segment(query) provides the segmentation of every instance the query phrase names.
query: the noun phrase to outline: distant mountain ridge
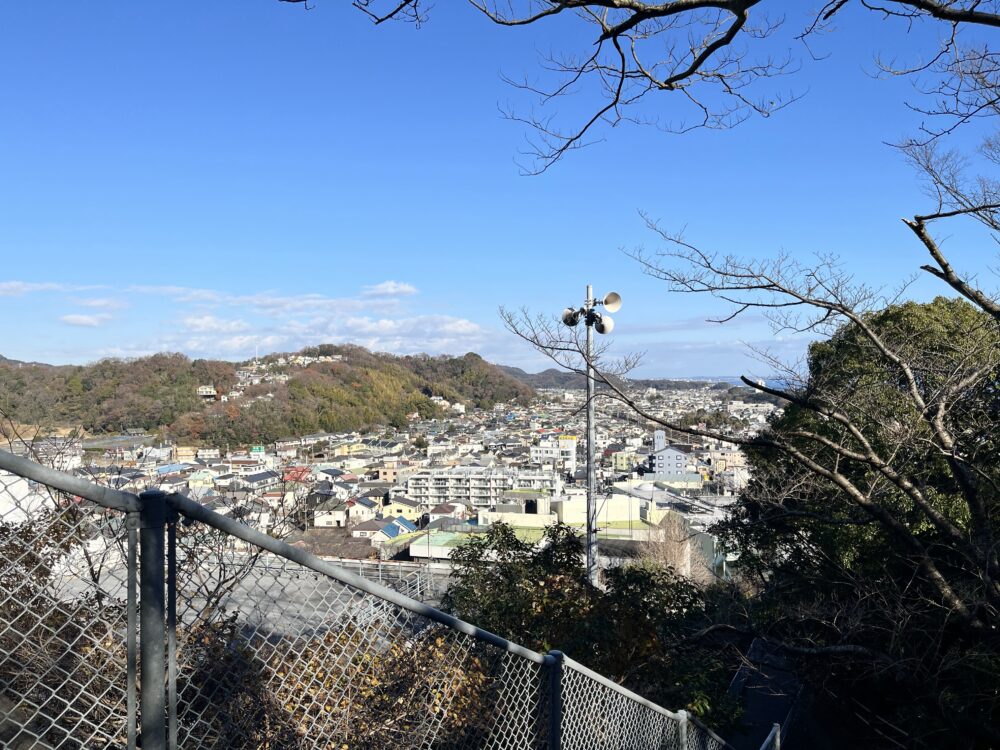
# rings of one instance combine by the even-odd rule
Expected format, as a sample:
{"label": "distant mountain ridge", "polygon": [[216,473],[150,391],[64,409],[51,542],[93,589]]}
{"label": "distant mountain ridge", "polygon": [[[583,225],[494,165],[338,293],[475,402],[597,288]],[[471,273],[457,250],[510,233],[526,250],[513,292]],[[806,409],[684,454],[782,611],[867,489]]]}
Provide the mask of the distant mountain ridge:
{"label": "distant mountain ridge", "polygon": [[45,367],[55,367],[54,365],[38,362],[27,362],[18,360],[10,359],[0,354],[0,365],[4,365],[18,367],[28,366]]}
{"label": "distant mountain ridge", "polygon": [[[551,368],[535,373],[529,373],[520,368],[502,365],[497,365],[503,372],[535,389],[582,389],[586,387],[586,377],[582,374]],[[658,388],[689,389],[702,388],[707,385],[724,384],[728,386],[742,384],[738,377],[702,377],[682,379],[628,379],[630,384],[636,387],[647,388],[651,387]]]}

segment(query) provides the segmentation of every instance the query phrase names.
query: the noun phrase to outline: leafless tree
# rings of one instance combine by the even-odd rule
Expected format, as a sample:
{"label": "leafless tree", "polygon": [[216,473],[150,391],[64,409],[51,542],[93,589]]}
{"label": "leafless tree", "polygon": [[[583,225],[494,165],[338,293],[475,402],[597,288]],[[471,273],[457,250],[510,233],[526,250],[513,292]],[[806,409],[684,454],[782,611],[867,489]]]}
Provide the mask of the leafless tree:
{"label": "leafless tree", "polygon": [[[997,0],[828,0],[817,7],[801,6],[791,21],[784,17],[789,7],[767,0],[468,0],[488,21],[506,28],[560,24],[583,42],[577,49],[548,52],[541,57],[541,76],[507,77],[506,81],[537,99],[538,111],[503,110],[506,117],[526,124],[535,136],[529,141],[524,168],[529,174],[544,171],[569,152],[600,139],[600,126],[613,127],[625,123],[649,124],[675,133],[700,128],[729,128],[755,115],[767,117],[798,99],[796,89],[782,91],[770,80],[798,70],[798,56],[816,56],[817,38],[855,7],[868,11],[872,23],[894,23],[906,28],[929,23],[940,30],[938,43],[917,61],[897,62],[897,50],[882,50],[875,63],[886,76],[917,76],[922,89],[910,106],[929,118],[914,141],[926,143],[968,121],[996,112],[997,55],[981,32],[1000,27]],[[430,4],[423,0],[353,0],[352,5],[378,25],[393,20],[420,24],[426,21]],[[585,114],[562,117],[555,111],[559,101],[574,94],[586,97]],[[655,94],[672,94],[670,116],[663,117],[645,106]],[[789,22],[800,49],[778,33]],[[307,0],[280,0],[310,6]]]}
{"label": "leafless tree", "polygon": [[682,516],[670,511],[654,529],[650,530],[648,537],[642,546],[641,555],[643,559],[657,565],[670,568],[686,578],[700,585],[707,585],[717,581],[711,561],[707,560],[696,542],[696,534]]}
{"label": "leafless tree", "polygon": [[[709,252],[649,221],[666,248],[658,253],[632,252],[645,271],[679,294],[709,294],[729,306],[716,320],[722,324],[749,312],[766,315],[775,331],[807,334],[816,339],[805,362],[788,364],[765,350],[757,353],[778,374],[766,384],[743,377],[745,386],[785,401],[786,414],[755,436],[687,426],[651,413],[634,397],[618,366],[609,373],[595,360],[602,397],[619,399],[648,421],[682,433],[726,441],[750,451],[758,474],[723,530],[742,550],[762,592],[775,585],[775,570],[796,562],[800,598],[772,632],[794,653],[865,662],[868,676],[891,674],[910,685],[926,685],[925,701],[936,686],[943,696],[967,678],[969,713],[950,718],[985,744],[1000,741],[994,729],[999,707],[989,696],[997,681],[969,677],[1000,665],[1000,545],[997,525],[1000,509],[997,431],[1000,426],[1000,302],[974,276],[955,268],[935,234],[939,224],[972,220],[1000,240],[1000,185],[988,175],[970,175],[965,161],[935,144],[912,143],[905,151],[923,177],[933,202],[931,210],[904,220],[929,260],[920,269],[941,281],[952,296],[924,305],[904,302],[905,285],[892,291],[873,287],[854,277],[834,256],[803,260],[784,254],[762,260]],[[525,314],[504,313],[507,326],[557,362],[582,370],[585,350],[569,330]],[[998,162],[996,139],[988,139],[981,150],[988,170]],[[860,565],[856,556],[878,556]]]}

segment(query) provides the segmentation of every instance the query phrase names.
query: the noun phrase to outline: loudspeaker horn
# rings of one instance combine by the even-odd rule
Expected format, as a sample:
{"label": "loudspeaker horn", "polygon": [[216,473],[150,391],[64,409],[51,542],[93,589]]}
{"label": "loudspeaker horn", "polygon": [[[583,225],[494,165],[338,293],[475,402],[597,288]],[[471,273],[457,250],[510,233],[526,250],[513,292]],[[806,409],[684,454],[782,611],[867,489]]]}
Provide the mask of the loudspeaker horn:
{"label": "loudspeaker horn", "polygon": [[562,314],[561,319],[565,326],[574,327],[579,323],[580,317],[580,311],[573,308],[567,307]]}

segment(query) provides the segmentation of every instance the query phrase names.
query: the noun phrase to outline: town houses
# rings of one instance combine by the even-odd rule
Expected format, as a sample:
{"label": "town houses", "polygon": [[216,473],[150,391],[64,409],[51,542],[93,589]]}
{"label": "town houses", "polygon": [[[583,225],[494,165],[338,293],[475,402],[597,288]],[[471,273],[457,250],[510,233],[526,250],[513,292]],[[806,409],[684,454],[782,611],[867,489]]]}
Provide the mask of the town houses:
{"label": "town houses", "polygon": [[[540,390],[531,405],[508,403],[486,410],[448,404],[445,418],[422,420],[415,414],[405,428],[380,427],[367,432],[319,433],[285,436],[268,445],[233,446],[160,444],[143,434],[121,436],[103,450],[62,438],[38,442],[38,452],[63,468],[112,487],[134,491],[152,487],[182,493],[261,530],[329,557],[372,557],[446,561],[453,547],[496,522],[509,523],[524,540],[538,540],[547,524],[563,523],[582,529],[586,523],[586,451],[582,390]],[[721,563],[708,530],[749,479],[744,455],[732,445],[659,429],[616,403],[597,399],[595,469],[598,485],[597,531],[600,544],[637,545],[654,538],[666,521],[684,524],[711,567]],[[723,419],[725,429],[753,435],[777,408],[773,402],[752,400],[745,389],[733,398],[727,384],[709,384],[636,390],[632,395],[645,412],[672,420]],[[272,370],[251,365],[239,370],[237,387],[267,383]]]}

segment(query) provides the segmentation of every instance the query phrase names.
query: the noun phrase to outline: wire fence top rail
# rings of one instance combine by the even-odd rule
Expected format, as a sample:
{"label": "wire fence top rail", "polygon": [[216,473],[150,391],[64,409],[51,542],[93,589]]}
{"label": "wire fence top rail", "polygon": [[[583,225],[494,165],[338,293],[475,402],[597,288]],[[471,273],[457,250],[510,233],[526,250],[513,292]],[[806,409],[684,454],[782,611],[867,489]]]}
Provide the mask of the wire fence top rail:
{"label": "wire fence top rail", "polygon": [[[559,652],[538,653],[418,600],[428,585],[418,576],[395,582],[396,588],[375,582],[181,495],[152,491],[137,495],[102,487],[0,449],[0,470],[81,499],[71,502],[58,495],[7,517],[0,502],[0,745],[10,740],[4,725],[14,723],[36,746],[73,750],[95,747],[300,749],[316,747],[529,750],[722,750],[731,746],[685,711],[669,711]],[[137,744],[137,716],[142,718],[142,733]],[[0,497],[7,491],[0,473]]]}
{"label": "wire fence top rail", "polygon": [[229,534],[354,588],[365,592],[457,631],[476,638],[538,664],[546,663],[545,656],[464,621],[424,603],[406,596],[395,590],[329,563],[302,549],[295,547],[249,527],[241,522],[219,514],[180,494],[172,494],[167,497],[167,503],[185,517],[198,521]]}
{"label": "wire fence top rail", "polygon": [[685,714],[668,710],[646,699],[615,682],[567,656],[563,656],[565,665],[633,701],[665,716],[676,721],[681,720]]}
{"label": "wire fence top rail", "polygon": [[82,479],[42,465],[31,460],[0,449],[0,469],[4,470],[66,493],[84,498],[107,508],[128,512],[138,512],[140,508],[139,500],[134,494],[100,486]]}

